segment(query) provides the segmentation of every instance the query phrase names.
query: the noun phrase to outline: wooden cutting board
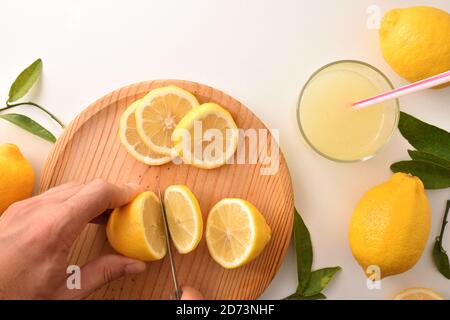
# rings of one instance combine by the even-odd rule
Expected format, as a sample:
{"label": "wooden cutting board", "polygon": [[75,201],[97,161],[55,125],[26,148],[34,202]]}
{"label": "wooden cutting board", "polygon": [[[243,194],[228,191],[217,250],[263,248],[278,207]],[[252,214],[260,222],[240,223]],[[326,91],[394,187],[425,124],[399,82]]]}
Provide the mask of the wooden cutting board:
{"label": "wooden cutting board", "polygon": [[[57,142],[51,152],[40,177],[39,192],[43,192],[52,187],[71,181],[87,182],[99,176],[113,183],[137,182],[149,190],[156,191],[159,185],[162,190],[170,184],[187,184],[199,200],[205,223],[209,211],[216,202],[225,197],[238,197],[249,200],[262,212],[273,232],[271,240],[261,255],[249,264],[235,270],[226,270],[213,261],[208,252],[204,237],[195,251],[185,255],[175,253],[174,257],[180,283],[196,287],[209,299],[256,299],[266,289],[282,263],[291,238],[293,219],[293,193],[287,165],[280,151],[280,168],[275,175],[261,175],[260,170],[265,164],[229,164],[213,170],[201,170],[188,165],[178,165],[171,163],[161,166],[149,167],[134,160],[120,144],[117,134],[120,116],[127,106],[155,88],[168,85],[176,85],[193,93],[201,103],[216,102],[230,111],[239,128],[265,129],[264,124],[245,106],[230,96],[214,88],[193,82],[174,80],[158,80],[138,83],[116,90],[93,103],[71,122]],[[173,289],[168,258],[148,264],[147,272],[136,276],[129,276],[104,286],[91,295],[91,299],[168,299]],[[69,258],[70,264],[82,265],[100,255],[113,252],[106,239],[104,226],[88,224],[73,246]]]}

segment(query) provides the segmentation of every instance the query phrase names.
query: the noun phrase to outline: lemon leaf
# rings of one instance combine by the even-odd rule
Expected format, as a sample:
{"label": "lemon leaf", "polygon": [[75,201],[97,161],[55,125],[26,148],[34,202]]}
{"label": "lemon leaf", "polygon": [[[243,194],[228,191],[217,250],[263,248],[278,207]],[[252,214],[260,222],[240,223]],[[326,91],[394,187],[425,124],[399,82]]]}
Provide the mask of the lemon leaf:
{"label": "lemon leaf", "polygon": [[450,161],[448,161],[432,154],[425,152],[413,150],[408,150],[408,153],[413,160],[419,160],[431,162],[447,168],[450,168]]}
{"label": "lemon leaf", "polygon": [[311,272],[313,257],[313,253],[311,240],[309,231],[304,223],[304,222],[296,208],[295,211],[294,222],[293,235],[294,245],[296,253],[297,261],[298,287],[298,292],[302,294],[307,289],[311,276]]}
{"label": "lemon leaf", "polygon": [[283,299],[284,300],[311,300],[326,299],[326,297],[324,294],[320,293],[317,294],[312,296],[303,296],[303,295],[296,292],[297,293],[292,294],[289,296]]}
{"label": "lemon leaf", "polygon": [[286,300],[305,300],[326,299],[326,296],[321,293],[331,280],[336,272],[342,270],[341,267],[322,268],[311,273],[313,257],[313,252],[310,234],[304,222],[296,208],[294,208],[294,215],[293,238],[297,261],[298,286],[296,292],[283,299]]}
{"label": "lemon leaf", "polygon": [[439,165],[435,163],[425,161],[417,160],[410,160],[406,161],[402,161],[392,164],[390,168],[394,172],[402,172],[406,173],[411,174],[420,178],[424,185],[425,189],[438,189],[450,187],[450,169]]}
{"label": "lemon leaf", "polygon": [[337,272],[343,269],[338,266],[336,267],[332,267],[316,270],[312,272],[309,284],[307,288],[304,292],[303,295],[307,297],[315,296],[321,292],[329,283]]}
{"label": "lemon leaf", "polygon": [[56,139],[54,135],[38,123],[26,116],[19,114],[11,113],[0,115],[0,118],[10,122],[23,129],[52,143],[56,142]]}
{"label": "lemon leaf", "polygon": [[448,255],[447,256],[446,252],[442,247],[440,242],[439,237],[437,237],[433,248],[433,259],[436,266],[440,273],[448,279],[450,279],[450,267]]}
{"label": "lemon leaf", "polygon": [[38,59],[22,71],[13,83],[10,89],[9,94],[8,102],[13,102],[23,97],[31,88],[39,78],[41,73],[42,67],[42,59]]}
{"label": "lemon leaf", "polygon": [[426,152],[439,157],[448,161],[450,161],[450,133],[442,129],[424,122],[404,112],[401,112],[398,128],[405,139],[407,139],[410,144],[420,151]]}

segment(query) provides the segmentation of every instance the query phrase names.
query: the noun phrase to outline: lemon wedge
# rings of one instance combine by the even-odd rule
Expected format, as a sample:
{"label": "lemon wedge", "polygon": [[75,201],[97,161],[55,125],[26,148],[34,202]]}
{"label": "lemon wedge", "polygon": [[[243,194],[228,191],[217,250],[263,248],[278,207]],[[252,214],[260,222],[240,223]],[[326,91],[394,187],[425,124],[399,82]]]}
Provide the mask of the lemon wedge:
{"label": "lemon wedge", "polygon": [[132,202],[125,206],[114,209],[108,220],[106,230],[107,238],[112,247],[119,253],[126,256],[144,261],[152,261],[162,259],[166,254],[167,249],[164,231],[163,219],[159,199],[152,191],[147,191],[138,195]]}
{"label": "lemon wedge", "polygon": [[137,128],[139,135],[146,145],[155,152],[160,154],[169,156],[173,155],[173,144],[171,140],[171,136],[175,128],[184,116],[193,108],[199,105],[197,99],[189,92],[176,86],[167,86],[152,90],[147,95],[142,98],[142,102],[137,107],[135,113]]}
{"label": "lemon wedge", "polygon": [[191,252],[196,248],[202,237],[203,228],[203,224],[201,212],[199,204],[195,196],[187,186],[183,185],[172,185],[165,190],[164,197],[164,201],[167,217],[168,226],[172,240],[178,252],[184,254]]}
{"label": "lemon wedge", "polygon": [[444,298],[439,294],[430,289],[426,288],[410,288],[401,292],[394,297],[394,300],[444,300]]}
{"label": "lemon wedge", "polygon": [[223,267],[229,269],[239,267],[249,262],[258,256],[263,250],[271,238],[271,230],[263,216],[255,206],[245,200],[234,198],[225,198],[217,203],[211,210],[209,214],[206,226],[206,240],[209,251],[213,259]]}
{"label": "lemon wedge", "polygon": [[223,165],[232,157],[236,150],[238,142],[238,132],[237,127],[230,113],[218,104],[214,103],[205,103],[196,108],[191,109],[178,124],[172,135],[172,139],[177,155],[181,157],[184,162],[203,169],[211,169],[219,167]]}
{"label": "lemon wedge", "polygon": [[141,98],[130,105],[121,116],[119,130],[119,139],[130,155],[134,157],[137,160],[145,164],[154,166],[157,165],[162,165],[171,161],[171,157],[159,154],[150,149],[142,140],[137,132],[135,116],[135,110],[142,102]]}

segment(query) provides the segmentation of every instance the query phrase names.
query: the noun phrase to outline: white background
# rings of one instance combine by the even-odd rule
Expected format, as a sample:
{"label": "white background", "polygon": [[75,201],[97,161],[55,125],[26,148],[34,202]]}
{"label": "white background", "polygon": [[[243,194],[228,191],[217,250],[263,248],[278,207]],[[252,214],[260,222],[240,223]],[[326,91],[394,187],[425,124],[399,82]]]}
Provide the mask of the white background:
{"label": "white background", "polygon": [[[366,26],[368,5],[378,5],[383,13],[391,8],[423,4],[432,5],[450,11],[450,1],[385,1],[379,0],[299,1],[223,0],[181,1],[43,1],[1,0],[0,5],[0,101],[6,101],[10,84],[21,70],[40,56],[44,62],[43,77],[29,97],[50,109],[67,123],[94,100],[115,89],[134,82],[153,79],[186,79],[211,85],[230,94],[245,104],[271,128],[280,128],[280,144],[288,162],[295,193],[295,202],[311,232],[314,246],[314,268],[339,265],[343,268],[324,293],[331,299],[387,299],[400,290],[415,286],[431,287],[450,299],[450,282],[436,271],[430,256],[434,237],[439,231],[445,203],[450,196],[450,189],[427,192],[432,208],[432,229],[426,250],[417,265],[409,272],[382,280],[382,290],[368,290],[363,272],[352,257],[347,241],[347,229],[352,210],[360,196],[367,190],[390,177],[389,164],[407,157],[407,142],[397,133],[377,157],[364,163],[352,164],[338,164],[320,157],[303,144],[296,122],[295,109],[300,90],[310,74],[324,64],[341,59],[359,59],[377,66],[398,86],[407,83],[389,68],[380,54],[378,32]],[[400,99],[401,109],[426,121],[450,131],[450,87],[442,90],[431,90]],[[0,125],[0,142],[17,143],[38,173],[51,147],[48,143],[2,121]],[[291,246],[281,270],[262,297],[279,299],[293,292],[296,286],[294,252]],[[38,113],[25,108],[19,109],[40,121],[57,134],[58,128]],[[450,229],[443,245],[450,250]]]}

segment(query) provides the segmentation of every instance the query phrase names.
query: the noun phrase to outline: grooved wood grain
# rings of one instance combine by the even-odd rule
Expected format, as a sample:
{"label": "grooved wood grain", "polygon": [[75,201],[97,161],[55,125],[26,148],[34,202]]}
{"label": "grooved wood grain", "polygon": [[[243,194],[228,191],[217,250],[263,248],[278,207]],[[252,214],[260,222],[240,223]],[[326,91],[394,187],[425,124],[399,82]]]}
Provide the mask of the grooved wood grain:
{"label": "grooved wood grain", "polygon": [[[291,236],[293,217],[293,193],[288,168],[280,151],[280,167],[275,175],[260,175],[260,169],[265,166],[259,160],[257,164],[229,164],[213,170],[204,170],[185,165],[168,164],[161,166],[149,167],[134,160],[121,145],[117,137],[120,116],[127,106],[155,88],[167,85],[177,85],[193,93],[201,103],[216,102],[230,111],[239,128],[265,129],[264,124],[247,108],[229,95],[206,85],[180,80],[158,80],[134,84],[114,91],[95,102],[74,119],[58,140],[51,152],[40,177],[39,192],[70,181],[88,182],[99,176],[113,183],[136,182],[150,190],[156,191],[159,186],[162,190],[170,184],[187,184],[199,200],[205,223],[209,211],[216,202],[225,197],[239,197],[249,200],[262,212],[273,232],[271,240],[261,255],[249,264],[234,270],[223,269],[210,258],[204,237],[195,252],[185,255],[174,253],[180,283],[196,287],[209,299],[254,299],[260,296],[275,275],[285,255]],[[104,286],[91,295],[91,299],[168,299],[173,289],[168,258],[159,261],[148,263],[147,272],[136,276],[128,276]],[[82,265],[100,255],[113,252],[106,239],[104,226],[89,224],[80,235],[71,249],[69,260],[71,264]]]}

